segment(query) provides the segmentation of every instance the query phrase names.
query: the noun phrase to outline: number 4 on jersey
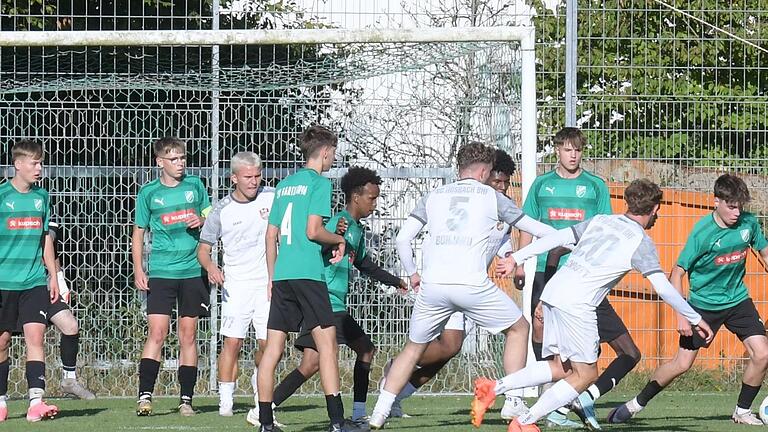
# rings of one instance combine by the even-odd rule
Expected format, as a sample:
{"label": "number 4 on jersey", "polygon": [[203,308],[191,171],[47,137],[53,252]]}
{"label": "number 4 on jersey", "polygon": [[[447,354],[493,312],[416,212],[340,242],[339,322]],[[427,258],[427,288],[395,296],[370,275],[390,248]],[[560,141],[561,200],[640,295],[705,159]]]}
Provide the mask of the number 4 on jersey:
{"label": "number 4 on jersey", "polygon": [[292,209],[293,202],[287,204],[284,215],[281,222],[280,229],[280,233],[281,237],[286,237],[286,241],[285,244],[290,245],[292,241],[291,225]]}

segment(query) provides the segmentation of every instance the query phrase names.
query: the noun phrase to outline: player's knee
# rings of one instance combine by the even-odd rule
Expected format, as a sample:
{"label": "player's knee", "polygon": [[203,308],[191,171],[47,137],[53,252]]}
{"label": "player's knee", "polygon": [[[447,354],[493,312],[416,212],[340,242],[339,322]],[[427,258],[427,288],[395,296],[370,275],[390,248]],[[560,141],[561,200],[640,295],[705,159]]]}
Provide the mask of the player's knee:
{"label": "player's knee", "polygon": [[751,357],[751,361],[758,366],[764,370],[768,365],[768,346],[764,346],[753,350]]}
{"label": "player's knee", "polygon": [[168,328],[161,328],[150,326],[148,333],[148,342],[156,344],[163,344],[168,334]]}
{"label": "player's knee", "polygon": [[310,357],[304,356],[302,360],[297,368],[301,374],[305,377],[310,377],[319,372],[320,367],[319,360],[319,356],[314,356]]}
{"label": "player's knee", "polygon": [[79,331],[78,323],[76,318],[70,313],[70,314],[62,316],[60,320],[56,320],[56,317],[60,314],[58,314],[50,320],[55,323],[56,327],[64,334],[70,336],[76,335]]}

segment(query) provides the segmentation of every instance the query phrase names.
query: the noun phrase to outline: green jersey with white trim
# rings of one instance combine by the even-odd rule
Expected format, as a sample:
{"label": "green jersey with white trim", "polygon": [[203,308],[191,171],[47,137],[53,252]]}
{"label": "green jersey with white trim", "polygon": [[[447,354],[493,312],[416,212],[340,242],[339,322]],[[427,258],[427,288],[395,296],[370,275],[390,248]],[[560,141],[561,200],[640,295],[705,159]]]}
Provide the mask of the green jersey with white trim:
{"label": "green jersey with white trim", "polygon": [[720,227],[715,221],[713,214],[707,215],[697,222],[690,234],[686,243],[678,258],[677,265],[684,269],[688,274],[690,284],[689,301],[692,305],[705,310],[721,310],[733,307],[748,297],[748,292],[743,280],[746,272],[746,258],[750,247],[758,251],[764,249],[768,244],[761,227],[754,215],[745,212],[741,214],[736,224],[727,228]]}
{"label": "green jersey with white trim", "polygon": [[25,193],[19,192],[9,180],[0,186],[0,235],[0,289],[5,290],[20,291],[47,285],[47,274],[42,261],[44,236],[47,234],[50,215],[49,206],[50,202],[48,192],[41,188],[33,185],[29,191]]}
{"label": "green jersey with white trim", "polygon": [[196,251],[199,238],[200,228],[187,228],[186,221],[190,216],[202,214],[204,210],[210,207],[210,199],[200,177],[187,175],[174,187],[164,186],[158,178],[141,187],[136,200],[135,219],[136,226],[151,231],[152,235],[148,274],[152,278],[183,279],[201,276],[201,267],[197,259]]}
{"label": "green jersey with white trim", "polygon": [[[525,214],[532,218],[558,229],[566,228],[600,214],[612,214],[609,190],[604,181],[599,177],[585,170],[576,177],[571,179],[564,179],[554,170],[536,177],[529,191],[522,209]],[[537,263],[537,272],[543,272],[547,261],[543,256]],[[569,259],[567,254],[560,258],[559,267]]]}
{"label": "green jersey with white trim", "polygon": [[269,224],[279,228],[280,233],[278,254],[274,268],[273,281],[303,279],[325,281],[325,274],[320,244],[310,240],[306,235],[307,223],[310,215],[316,215],[326,219],[331,217],[331,200],[332,186],[330,180],[322,176],[312,169],[304,168],[288,176],[278,183],[269,217]]}

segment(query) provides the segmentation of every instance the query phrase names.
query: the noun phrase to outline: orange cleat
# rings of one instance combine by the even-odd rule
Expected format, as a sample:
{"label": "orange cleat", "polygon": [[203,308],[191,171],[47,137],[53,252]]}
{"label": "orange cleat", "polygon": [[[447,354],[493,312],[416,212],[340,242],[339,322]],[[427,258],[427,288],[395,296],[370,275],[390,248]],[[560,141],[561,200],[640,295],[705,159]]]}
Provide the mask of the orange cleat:
{"label": "orange cleat", "polygon": [[476,379],[474,392],[475,396],[471,404],[471,422],[474,427],[479,428],[482,423],[485,412],[494,404],[496,397],[495,390],[496,381],[481,377]]}
{"label": "orange cleat", "polygon": [[37,422],[46,419],[53,419],[58,413],[58,408],[54,405],[47,405],[44,401],[40,403],[29,407],[27,413],[26,417],[27,421],[32,422]]}
{"label": "orange cleat", "polygon": [[540,432],[540,428],[535,424],[529,424],[523,425],[519,423],[518,419],[514,419],[509,425],[507,432]]}

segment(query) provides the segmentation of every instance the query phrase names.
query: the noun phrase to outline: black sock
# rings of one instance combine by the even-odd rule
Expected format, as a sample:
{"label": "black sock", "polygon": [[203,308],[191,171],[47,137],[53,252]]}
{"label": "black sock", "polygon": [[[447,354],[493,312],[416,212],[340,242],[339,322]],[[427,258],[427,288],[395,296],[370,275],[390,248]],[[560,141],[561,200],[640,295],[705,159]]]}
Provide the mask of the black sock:
{"label": "black sock", "polygon": [[331,424],[337,424],[341,425],[344,421],[344,410],[342,401],[340,393],[333,395],[325,395],[326,402],[328,415],[331,422]]}
{"label": "black sock", "polygon": [[151,399],[151,398],[159,371],[160,366],[160,362],[149,358],[141,358],[139,366],[139,399],[146,398]]}
{"label": "black sock", "polygon": [[5,359],[7,360],[0,362],[0,396],[4,396],[7,395],[8,388],[9,368],[9,359]]}
{"label": "black sock", "polygon": [[742,382],[742,384],[737,403],[737,407],[744,409],[750,409],[752,404],[758,393],[761,387],[760,385],[756,386],[749,385]]}
{"label": "black sock", "polygon": [[534,342],[532,341],[531,343],[534,355],[537,361],[543,361],[544,359],[542,355],[543,343],[541,342]]}
{"label": "black sock", "polygon": [[29,389],[36,388],[40,389],[45,390],[45,363],[41,361],[26,361],[26,369],[25,373]]}
{"label": "black sock", "polygon": [[354,367],[353,378],[353,386],[354,402],[366,402],[369,383],[369,379],[371,364],[368,362],[364,362],[360,360],[356,360]]}
{"label": "black sock", "polygon": [[639,359],[625,354],[622,354],[612,361],[595,382],[596,387],[599,389],[601,395],[605,394],[615,387],[636,365],[639,361]]}
{"label": "black sock", "polygon": [[258,405],[259,407],[259,422],[263,425],[271,426],[274,422],[272,406],[272,402],[265,402],[259,401]]}
{"label": "black sock", "polygon": [[273,403],[278,406],[299,389],[301,386],[308,378],[303,376],[303,375],[298,369],[294,369],[281,381],[275,389],[273,395]]}
{"label": "black sock", "polygon": [[180,395],[180,404],[191,404],[194,392],[194,388],[197,380],[198,370],[196,366],[187,366],[181,365],[178,369],[177,375],[181,390]]}
{"label": "black sock", "polygon": [[69,372],[76,372],[76,364],[79,347],[79,333],[74,335],[68,335],[62,334],[60,340],[60,353],[63,370]]}
{"label": "black sock", "polygon": [[663,388],[657,381],[653,380],[648,382],[647,384],[636,398],[638,403],[643,406],[646,406],[650,400],[663,390]]}

